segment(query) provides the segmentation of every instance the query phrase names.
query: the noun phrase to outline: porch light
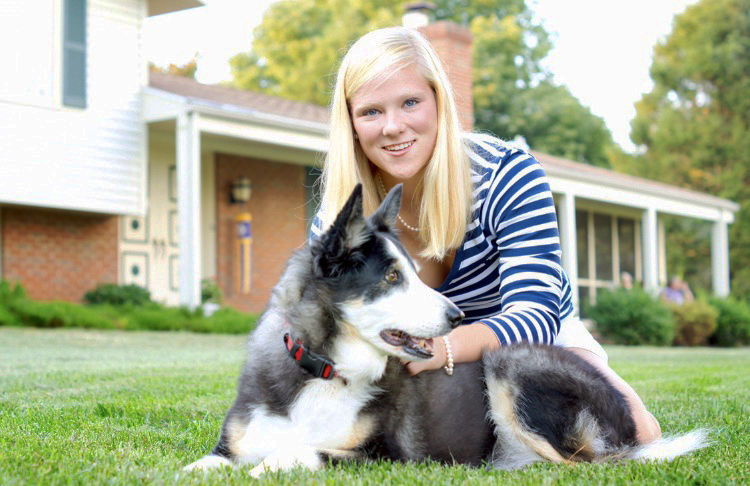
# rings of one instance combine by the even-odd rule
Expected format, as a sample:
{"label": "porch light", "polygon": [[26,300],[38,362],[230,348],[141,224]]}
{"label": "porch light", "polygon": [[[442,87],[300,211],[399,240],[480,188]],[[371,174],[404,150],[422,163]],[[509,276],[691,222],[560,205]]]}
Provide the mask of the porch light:
{"label": "porch light", "polygon": [[235,180],[232,185],[231,195],[230,199],[231,203],[245,203],[249,201],[251,197],[252,192],[252,188],[250,179],[246,177],[242,177]]}

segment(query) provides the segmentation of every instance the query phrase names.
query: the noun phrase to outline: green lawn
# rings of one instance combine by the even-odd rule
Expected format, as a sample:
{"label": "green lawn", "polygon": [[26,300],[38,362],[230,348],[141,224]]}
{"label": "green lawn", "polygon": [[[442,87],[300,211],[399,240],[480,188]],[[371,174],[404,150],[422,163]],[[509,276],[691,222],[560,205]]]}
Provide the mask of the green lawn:
{"label": "green lawn", "polygon": [[[136,332],[0,328],[0,484],[127,484],[153,483],[248,484],[247,469],[184,474],[181,467],[205,454],[214,445],[225,410],[231,404],[244,350],[245,337],[162,332]],[[588,483],[742,483],[750,481],[750,349],[710,349],[609,347],[612,367],[634,386],[667,432],[684,432],[697,427],[711,427],[714,446],[668,463],[560,466],[545,464],[510,473],[428,464],[408,465],[384,463],[340,466],[313,474],[305,471],[271,475],[263,481],[274,484],[445,484],[500,483],[517,484]]]}

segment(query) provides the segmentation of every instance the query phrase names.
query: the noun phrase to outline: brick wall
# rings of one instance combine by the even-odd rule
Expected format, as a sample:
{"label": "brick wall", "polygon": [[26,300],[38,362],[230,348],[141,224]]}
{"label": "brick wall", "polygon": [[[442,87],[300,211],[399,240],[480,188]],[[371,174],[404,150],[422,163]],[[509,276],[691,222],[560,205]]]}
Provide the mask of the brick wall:
{"label": "brick wall", "polygon": [[439,21],[419,29],[430,42],[440,58],[453,88],[461,122],[464,131],[472,131],[474,122],[472,84],[472,48],[473,36],[469,29],[449,21]]}
{"label": "brick wall", "polygon": [[26,289],[30,297],[37,299],[58,299],[79,302],[87,291],[104,282],[113,283],[117,281],[118,237],[117,217],[43,209],[4,207],[2,211],[2,259],[3,278],[12,281],[20,281]]}
{"label": "brick wall", "polygon": [[[264,309],[273,287],[277,282],[288,258],[306,239],[304,170],[302,166],[260,160],[218,153],[216,157],[217,235],[217,282],[223,293],[227,304],[246,311],[259,312]],[[252,254],[252,287],[249,295],[238,294],[237,281],[236,217],[240,213],[249,211],[252,216],[253,247]],[[230,204],[229,198],[232,182],[240,177],[249,177],[252,184],[252,197],[248,204]]]}

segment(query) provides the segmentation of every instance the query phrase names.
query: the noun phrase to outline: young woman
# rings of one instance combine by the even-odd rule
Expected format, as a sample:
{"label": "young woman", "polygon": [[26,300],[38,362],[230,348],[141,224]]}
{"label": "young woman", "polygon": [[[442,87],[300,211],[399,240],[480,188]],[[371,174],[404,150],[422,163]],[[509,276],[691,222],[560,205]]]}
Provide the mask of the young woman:
{"label": "young woman", "polygon": [[428,42],[415,30],[397,27],[369,32],[352,45],[339,68],[331,109],[330,145],[323,174],[321,209],[313,225],[314,236],[330,224],[357,183],[362,182],[365,214],[373,212],[390,187],[403,183],[402,207],[397,220],[403,245],[418,264],[420,278],[455,302],[467,314],[463,324],[435,345],[433,359],[406,364],[411,374],[480,359],[483,351],[522,340],[565,346],[601,370],[628,400],[642,444],[661,437],[659,426],[632,388],[607,366],[607,355],[574,314],[569,282],[561,266],[561,253],[553,200],[543,169],[531,155],[484,134],[463,134],[460,125],[450,84],[438,58]]}

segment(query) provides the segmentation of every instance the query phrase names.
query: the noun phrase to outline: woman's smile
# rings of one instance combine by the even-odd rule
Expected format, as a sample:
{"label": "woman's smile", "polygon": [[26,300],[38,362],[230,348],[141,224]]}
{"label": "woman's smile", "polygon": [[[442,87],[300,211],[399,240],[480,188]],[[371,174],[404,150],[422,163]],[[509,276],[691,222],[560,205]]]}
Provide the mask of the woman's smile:
{"label": "woman's smile", "polygon": [[350,99],[350,108],[354,127],[359,145],[367,157],[381,172],[390,185],[400,182],[407,182],[418,176],[432,157],[437,136],[437,106],[434,92],[426,80],[413,64],[402,68],[385,78],[377,77],[357,90]]}

